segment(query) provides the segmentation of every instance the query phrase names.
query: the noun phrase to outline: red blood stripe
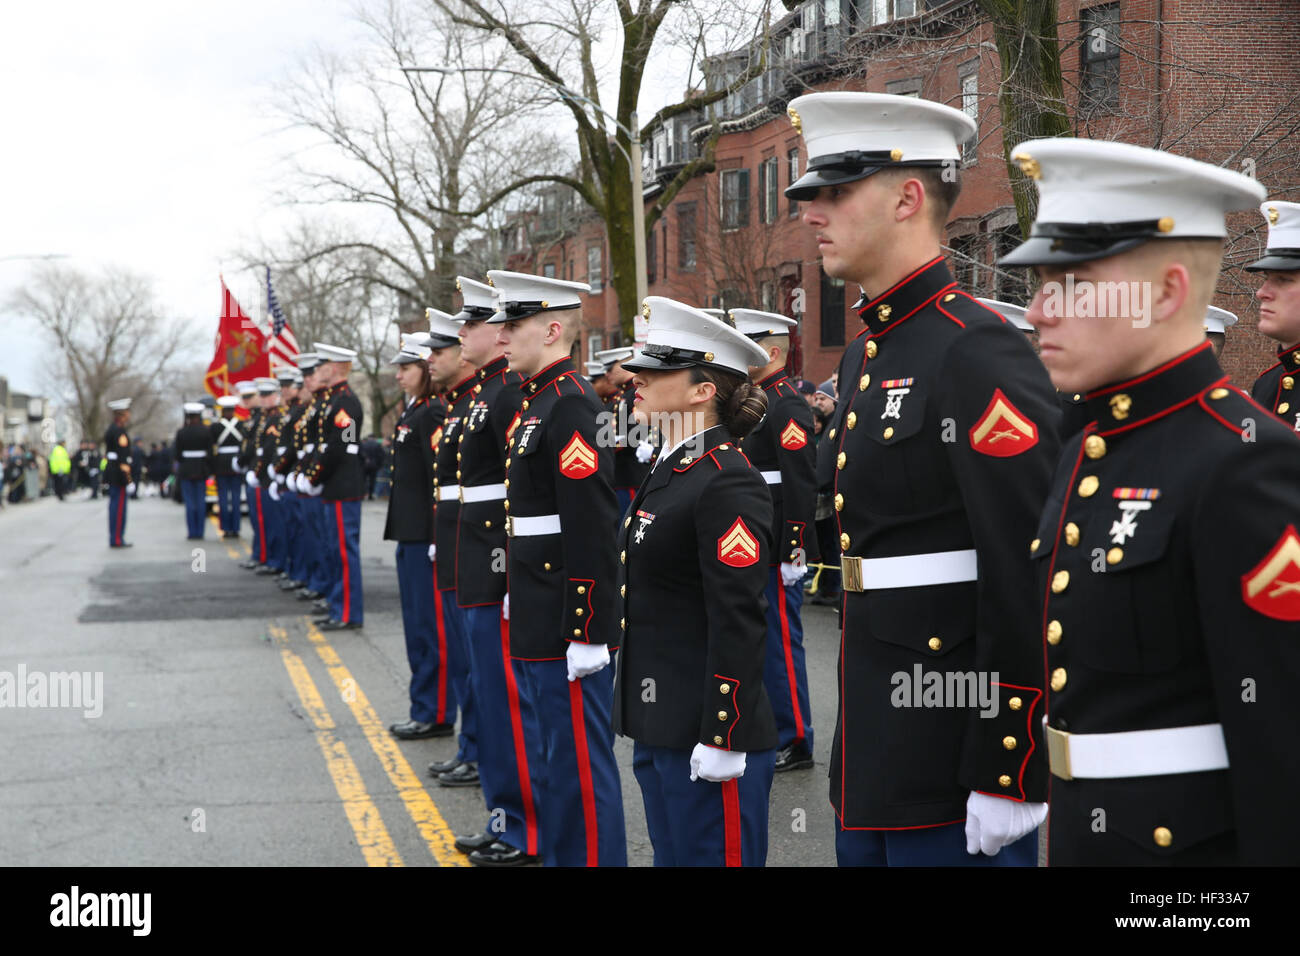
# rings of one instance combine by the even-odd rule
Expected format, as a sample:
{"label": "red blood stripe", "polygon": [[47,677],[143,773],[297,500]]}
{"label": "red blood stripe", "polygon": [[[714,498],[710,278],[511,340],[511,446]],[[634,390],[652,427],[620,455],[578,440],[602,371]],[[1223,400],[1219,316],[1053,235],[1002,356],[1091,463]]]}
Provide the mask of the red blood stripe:
{"label": "red blood stripe", "polygon": [[431,563],[436,619],[436,633],[439,658],[438,705],[436,723],[446,723],[447,677],[447,664],[445,630],[443,604],[441,593],[437,590],[436,573],[436,565]]}
{"label": "red blood stripe", "polygon": [[265,563],[266,553],[266,538],[264,526],[262,506],[262,493],[260,488],[255,488],[255,497],[259,534],[259,554],[258,559],[260,563]]}
{"label": "red blood stripe", "polygon": [[778,611],[791,706],[795,716],[796,736],[801,739],[806,738],[804,724],[797,692],[797,681],[792,656],[792,646],[787,605],[786,587],[779,577],[780,573],[778,568]]}
{"label": "red blood stripe", "polygon": [[502,655],[520,787],[525,814],[527,854],[537,855],[537,824],[527,760],[528,755],[526,750],[518,692],[509,649],[509,623],[502,617],[501,625]]}
{"label": "red blood stripe", "polygon": [[580,680],[568,681],[576,755],[583,808],[587,853],[587,866],[593,867],[598,865],[598,837],[594,788],[585,725],[583,694]]}
{"label": "red blood stripe", "polygon": [[117,527],[115,533],[115,544],[122,545],[122,526],[126,505],[127,495],[124,486],[121,490],[118,501]]}
{"label": "red blood stripe", "polygon": [[741,841],[741,824],[738,785],[736,778],[721,783],[724,815],[724,833],[725,867],[738,867],[742,866]]}
{"label": "red blood stripe", "polygon": [[343,516],[342,511],[342,501],[335,501],[335,513],[342,570],[343,604],[342,613],[340,620],[345,623],[350,622],[350,571],[347,558]]}

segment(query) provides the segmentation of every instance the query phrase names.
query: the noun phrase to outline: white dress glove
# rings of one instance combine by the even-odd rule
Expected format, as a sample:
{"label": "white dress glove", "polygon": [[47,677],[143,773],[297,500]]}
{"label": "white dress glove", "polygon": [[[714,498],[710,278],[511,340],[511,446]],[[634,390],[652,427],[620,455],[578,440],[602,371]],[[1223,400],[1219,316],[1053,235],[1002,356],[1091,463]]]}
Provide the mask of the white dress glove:
{"label": "white dress glove", "polygon": [[278,502],[280,499],[279,484],[273,481],[268,490],[269,495],[272,500]]}
{"label": "white dress glove", "polygon": [[428,548],[428,559],[432,562],[436,560],[436,544],[430,544]]}
{"label": "white dress glove", "polygon": [[638,444],[635,454],[639,463],[649,463],[654,453],[654,447],[650,442],[644,441]]}
{"label": "white dress glove", "polygon": [[257,487],[258,483],[256,472],[250,469],[245,474],[246,483],[247,483],[249,487]]}
{"label": "white dress glove", "polygon": [[312,497],[319,497],[323,491],[323,484],[317,485],[308,484],[307,489],[307,494]]}
{"label": "white dress glove", "polygon": [[136,491],[136,485],[134,482],[130,482],[126,487],[126,495],[133,495]]}
{"label": "white dress glove", "polygon": [[968,798],[965,828],[968,854],[975,855],[981,852],[990,856],[996,855],[1001,849],[1030,833],[1046,819],[1049,806],[1045,803],[1026,803],[972,791]]}
{"label": "white dress glove", "polygon": [[607,644],[585,644],[577,642],[570,642],[566,651],[567,673],[568,680],[571,682],[598,672],[610,664],[610,657]]}
{"label": "white dress glove", "polygon": [[274,465],[268,465],[267,470],[268,475],[273,481],[277,479],[277,474]]}
{"label": "white dress glove", "polygon": [[807,572],[807,564],[780,563],[780,573],[783,585],[788,587],[795,585],[804,578]]}
{"label": "white dress glove", "polygon": [[746,766],[746,753],[726,751],[697,742],[694,747],[690,760],[690,779],[694,781],[701,778],[710,782],[722,782],[743,776]]}
{"label": "white dress glove", "polygon": [[509,595],[508,593],[503,597],[502,610],[502,616],[504,621],[509,621],[510,617],[510,606]]}

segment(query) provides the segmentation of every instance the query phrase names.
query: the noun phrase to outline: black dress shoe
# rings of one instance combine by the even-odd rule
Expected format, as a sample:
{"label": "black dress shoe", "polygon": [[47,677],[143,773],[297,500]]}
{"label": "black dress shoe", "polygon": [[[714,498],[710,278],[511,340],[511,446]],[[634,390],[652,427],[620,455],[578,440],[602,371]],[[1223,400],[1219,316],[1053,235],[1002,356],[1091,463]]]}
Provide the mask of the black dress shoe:
{"label": "black dress shoe", "polygon": [[488,832],[481,832],[465,836],[457,836],[454,842],[455,849],[465,854],[470,854],[477,850],[483,849],[495,842],[495,836]]}
{"label": "black dress shoe", "polygon": [[295,591],[299,589],[303,586],[302,582],[291,580],[281,581],[278,586],[281,591]]}
{"label": "black dress shoe", "polygon": [[328,620],[318,626],[321,631],[334,631],[348,629],[361,629],[363,625],[358,622],[345,622],[334,620]]}
{"label": "black dress shoe", "polygon": [[255,573],[259,575],[277,575],[283,573],[278,570],[267,565],[262,566],[257,568]]}
{"label": "black dress shoe", "polygon": [[791,743],[777,752],[775,760],[774,772],[780,772],[810,768],[814,766],[813,757],[805,742],[801,740]]}
{"label": "black dress shoe", "polygon": [[328,600],[323,597],[318,599],[314,602],[314,606],[319,609],[324,610],[328,609],[329,605]]}
{"label": "black dress shoe", "polygon": [[454,733],[454,725],[447,723],[434,723],[409,720],[404,722],[391,725],[389,729],[392,734],[399,739],[410,740],[449,736]]}
{"label": "black dress shoe", "polygon": [[110,544],[110,548],[128,548],[133,547],[133,543],[129,542],[124,542],[114,545]]}
{"label": "black dress shoe", "polygon": [[458,765],[452,769],[439,774],[437,778],[440,785],[446,787],[457,787],[476,786],[480,785],[479,773],[474,763],[465,762],[456,764]]}
{"label": "black dress shoe", "polygon": [[308,589],[300,589],[296,595],[298,600],[319,600],[318,592],[315,592]]}
{"label": "black dress shoe", "polygon": [[489,867],[508,867],[521,866],[539,862],[540,858],[529,854],[512,846],[498,841],[494,841],[488,845],[469,854],[469,860],[474,866]]}
{"label": "black dress shoe", "polygon": [[312,618],[313,622],[319,626],[334,620],[331,615],[326,615],[324,616],[316,616]]}
{"label": "black dress shoe", "polygon": [[452,757],[451,759],[443,761],[436,761],[429,764],[428,769],[430,776],[436,778],[441,774],[453,770],[462,763],[457,757]]}

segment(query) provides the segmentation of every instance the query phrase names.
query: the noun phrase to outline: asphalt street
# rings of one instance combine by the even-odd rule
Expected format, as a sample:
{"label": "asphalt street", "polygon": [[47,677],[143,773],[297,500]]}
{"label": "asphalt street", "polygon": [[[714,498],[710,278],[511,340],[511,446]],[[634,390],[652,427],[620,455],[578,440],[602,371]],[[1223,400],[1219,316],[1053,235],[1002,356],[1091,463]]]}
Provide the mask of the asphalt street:
{"label": "asphalt street", "polygon": [[[241,541],[186,541],[183,510],[171,501],[149,498],[129,503],[126,538],[134,548],[110,551],[104,499],[52,498],[0,510],[0,677],[26,674],[27,697],[8,701],[0,694],[0,865],[464,865],[450,844],[453,835],[481,829],[487,818],[480,790],[439,787],[425,767],[455,753],[452,739],[396,742],[385,728],[406,717],[408,676],[392,543],[381,540],[386,502],[364,502],[361,527],[365,625],[363,630],[322,634],[311,625],[309,606],[236,565],[248,553],[248,526]],[[835,654],[838,642],[834,609],[804,607],[808,667],[816,736],[815,769],[777,775],[771,794],[769,866],[828,866],[835,863],[826,771],[834,717]],[[631,865],[651,865],[644,808],[631,770],[631,741],[617,739]],[[81,682],[50,677],[44,701],[32,695],[48,675],[83,675]]]}

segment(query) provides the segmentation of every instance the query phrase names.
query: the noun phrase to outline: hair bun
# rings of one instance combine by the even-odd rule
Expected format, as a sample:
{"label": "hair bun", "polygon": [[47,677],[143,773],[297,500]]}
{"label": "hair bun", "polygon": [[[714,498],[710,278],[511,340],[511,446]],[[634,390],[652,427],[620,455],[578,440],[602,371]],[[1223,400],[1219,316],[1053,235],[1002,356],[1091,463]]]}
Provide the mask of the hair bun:
{"label": "hair bun", "polygon": [[756,428],[767,413],[767,398],[764,390],[751,382],[745,381],[737,386],[728,398],[723,417],[723,423],[735,439],[742,439]]}

